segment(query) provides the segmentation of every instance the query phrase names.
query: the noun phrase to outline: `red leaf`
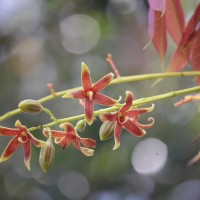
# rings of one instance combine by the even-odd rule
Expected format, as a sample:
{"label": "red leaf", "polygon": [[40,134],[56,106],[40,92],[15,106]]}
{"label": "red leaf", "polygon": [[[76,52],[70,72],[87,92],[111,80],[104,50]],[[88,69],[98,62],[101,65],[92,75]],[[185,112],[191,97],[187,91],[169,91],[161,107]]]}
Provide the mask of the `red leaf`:
{"label": "red leaf", "polygon": [[[200,30],[198,30],[195,34],[192,44],[191,53],[191,59],[192,67],[194,71],[199,71],[200,69]],[[196,78],[196,82],[199,86],[200,84],[200,78],[198,75]]]}
{"label": "red leaf", "polygon": [[165,9],[166,0],[148,0],[150,7],[154,10],[160,11],[164,11]]}
{"label": "red leaf", "polygon": [[150,6],[148,14],[148,33],[149,37],[151,37],[152,38],[154,30],[154,11]]}
{"label": "red leaf", "polygon": [[195,35],[195,31],[198,25],[200,14],[200,4],[199,4],[190,20],[189,21],[184,31],[180,42],[178,47],[173,55],[168,68],[167,71],[179,71],[183,69],[187,64],[189,60],[190,53],[190,49],[194,35]]}
{"label": "red leaf", "polygon": [[167,48],[167,40],[166,33],[165,20],[165,16],[161,14],[163,13],[160,11],[154,11],[154,31],[152,40],[155,47],[159,54],[161,60],[162,62],[166,54]]}
{"label": "red leaf", "polygon": [[184,15],[182,6],[180,2],[180,0],[167,0],[166,3],[166,8],[165,12],[166,20],[166,26],[167,30],[177,45],[180,42],[182,34],[184,29],[185,23]]}
{"label": "red leaf", "polygon": [[178,46],[174,54],[173,55],[168,68],[167,71],[173,72],[176,71],[180,71],[187,65],[189,61],[190,48],[189,44],[188,46]]}

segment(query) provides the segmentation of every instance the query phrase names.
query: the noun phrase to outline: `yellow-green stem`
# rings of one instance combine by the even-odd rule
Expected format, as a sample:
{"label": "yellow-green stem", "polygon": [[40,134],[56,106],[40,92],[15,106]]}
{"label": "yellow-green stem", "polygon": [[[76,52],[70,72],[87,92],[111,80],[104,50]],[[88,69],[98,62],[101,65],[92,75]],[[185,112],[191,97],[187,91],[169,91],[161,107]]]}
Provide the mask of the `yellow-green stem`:
{"label": "yellow-green stem", "polygon": [[[139,81],[156,79],[165,78],[175,77],[194,76],[200,76],[200,71],[193,71],[189,72],[179,72],[161,73],[143,74],[141,75],[127,76],[114,79],[113,79],[109,85],[119,84],[129,82]],[[55,98],[63,96],[66,93],[73,90],[81,89],[81,87],[77,87],[77,88],[70,89],[57,92],[54,94],[52,94],[37,100],[38,101],[41,103],[42,103],[55,99]],[[15,109],[6,113],[1,116],[0,117],[0,121],[3,121],[9,118],[18,114],[22,113],[23,112],[19,109]]]}
{"label": "yellow-green stem", "polygon": [[[194,87],[186,89],[175,91],[170,92],[163,94],[150,97],[145,98],[141,98],[133,101],[133,107],[141,106],[142,105],[147,103],[151,103],[158,100],[169,98],[173,97],[190,93],[195,92],[200,92],[200,86],[196,87]],[[32,131],[42,128],[43,126],[47,127],[51,127],[61,123],[75,121],[80,120],[85,118],[85,115],[83,114],[75,116],[66,118],[58,119],[57,120],[50,123],[46,124],[42,126],[32,127],[27,130]],[[110,112],[118,110],[124,105],[122,104],[118,104],[117,106],[113,106],[108,108],[98,110],[94,112],[95,117],[96,116],[100,116],[99,115],[106,112]]]}

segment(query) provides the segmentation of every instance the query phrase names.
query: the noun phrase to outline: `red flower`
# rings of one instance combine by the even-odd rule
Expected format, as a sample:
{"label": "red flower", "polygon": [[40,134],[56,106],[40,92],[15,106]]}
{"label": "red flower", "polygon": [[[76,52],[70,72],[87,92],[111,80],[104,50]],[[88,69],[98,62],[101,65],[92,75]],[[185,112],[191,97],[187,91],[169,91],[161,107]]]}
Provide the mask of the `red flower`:
{"label": "red flower", "polygon": [[120,110],[113,113],[105,113],[100,115],[100,119],[103,121],[110,121],[115,122],[114,137],[115,141],[115,145],[113,149],[113,150],[117,149],[120,145],[120,137],[122,130],[122,128],[124,128],[131,133],[136,136],[139,137],[143,136],[146,133],[144,129],[146,128],[150,128],[154,123],[154,119],[153,118],[149,118],[150,121],[152,122],[146,125],[141,124],[138,122],[140,114],[152,111],[154,107],[154,104],[152,107],[146,108],[134,109],[130,109],[132,105],[133,97],[133,96],[132,92],[128,91],[126,91],[126,102],[124,106],[122,106]]}
{"label": "red flower", "polygon": [[[46,137],[49,137],[49,134],[50,132],[55,139],[55,143],[60,145],[63,149],[67,147],[72,143],[74,146],[76,148],[81,151],[84,155],[89,156],[93,156],[94,152],[94,150],[89,148],[95,148],[96,144],[96,141],[89,138],[81,138],[77,133],[75,129],[71,124],[66,122],[66,123],[61,124],[59,127],[64,129],[64,131],[50,130],[44,128],[43,133]],[[84,146],[83,148],[81,145],[81,144]]]}
{"label": "red flower", "polygon": [[30,166],[31,150],[31,142],[37,147],[43,147],[45,144],[45,142],[37,139],[30,133],[28,131],[26,127],[21,124],[19,120],[17,120],[15,124],[16,128],[14,129],[4,127],[0,127],[0,135],[5,136],[14,136],[11,140],[2,154],[0,158],[0,162],[2,162],[8,160],[20,146],[22,143],[22,145],[24,152],[24,163],[28,170],[30,170]]}
{"label": "red flower", "polygon": [[104,89],[112,80],[114,75],[113,73],[110,73],[101,78],[100,80],[93,84],[91,80],[89,68],[85,65],[87,64],[82,63],[82,75],[81,73],[82,85],[83,89],[76,91],[72,91],[67,93],[62,97],[67,98],[73,98],[84,99],[84,107],[86,119],[88,123],[88,124],[92,124],[94,119],[94,102],[95,102],[102,105],[109,106],[111,106],[118,102],[117,101],[111,98],[100,93],[100,91]]}

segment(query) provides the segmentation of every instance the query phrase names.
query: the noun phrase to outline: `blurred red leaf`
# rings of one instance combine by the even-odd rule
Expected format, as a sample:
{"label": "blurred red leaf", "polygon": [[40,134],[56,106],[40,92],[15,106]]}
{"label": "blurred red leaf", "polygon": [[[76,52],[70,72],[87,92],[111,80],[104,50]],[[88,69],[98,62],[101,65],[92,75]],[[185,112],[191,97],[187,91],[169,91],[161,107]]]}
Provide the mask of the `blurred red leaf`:
{"label": "blurred red leaf", "polygon": [[149,4],[151,8],[152,9],[158,11],[164,11],[165,9],[166,0],[148,0]]}
{"label": "blurred red leaf", "polygon": [[180,42],[178,46],[173,55],[168,68],[167,71],[179,71],[183,69],[187,64],[189,60],[190,56],[190,49],[193,49],[192,44],[194,44],[192,41],[194,37],[196,30],[198,27],[199,20],[200,14],[200,4],[199,4],[195,11],[193,15],[190,19],[182,35],[181,41]]}
{"label": "blurred red leaf", "polygon": [[[192,67],[194,71],[199,71],[200,69],[200,30],[198,30],[195,34],[193,41],[191,53],[191,59]],[[198,77],[200,76],[196,77],[196,81],[197,85],[200,85],[200,77]]]}
{"label": "blurred red leaf", "polygon": [[184,15],[182,6],[180,2],[180,0],[167,0],[166,3],[165,16],[166,22],[166,26],[167,30],[177,45],[180,42],[182,34],[184,29],[185,23]]}
{"label": "blurred red leaf", "polygon": [[161,60],[162,62],[166,54],[167,50],[167,41],[166,32],[165,21],[165,17],[161,11],[154,11],[154,27],[153,36],[152,40],[155,47],[159,54]]}

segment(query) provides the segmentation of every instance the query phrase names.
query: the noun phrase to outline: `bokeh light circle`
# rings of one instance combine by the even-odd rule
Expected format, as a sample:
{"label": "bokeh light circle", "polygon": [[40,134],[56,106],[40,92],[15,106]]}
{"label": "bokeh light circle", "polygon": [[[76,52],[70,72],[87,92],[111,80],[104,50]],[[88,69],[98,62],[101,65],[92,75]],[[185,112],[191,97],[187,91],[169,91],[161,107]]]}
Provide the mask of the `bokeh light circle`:
{"label": "bokeh light circle", "polygon": [[144,140],[143,140],[137,144],[132,154],[132,164],[134,168],[138,173],[145,174],[155,174],[160,171],[165,164],[167,160],[167,158],[168,152],[167,147],[161,140],[154,138],[149,138]]}
{"label": "bokeh light circle", "polygon": [[62,43],[66,51],[76,54],[82,54],[87,52],[93,48],[97,43],[98,40],[100,36],[100,29],[99,25],[95,19],[87,15],[81,14],[75,14],[63,19],[60,23],[60,29],[62,36]]}
{"label": "bokeh light circle", "polygon": [[175,186],[173,190],[170,198],[168,199],[173,200],[199,200],[200,198],[200,180],[198,179],[193,179],[186,181],[179,184]]}
{"label": "bokeh light circle", "polygon": [[72,200],[76,200],[83,199],[88,195],[90,190],[89,183],[85,176],[77,172],[71,172],[63,176],[59,179],[58,184],[59,189],[64,196]]}

